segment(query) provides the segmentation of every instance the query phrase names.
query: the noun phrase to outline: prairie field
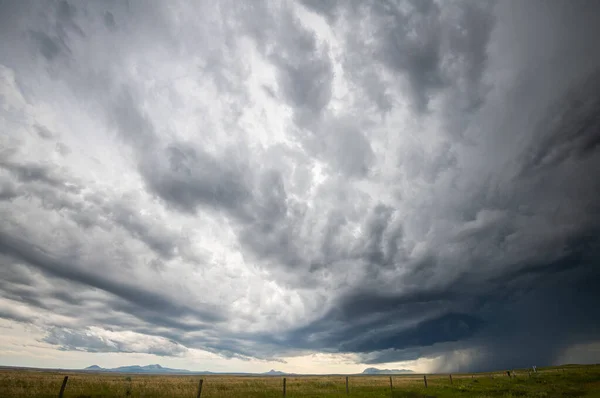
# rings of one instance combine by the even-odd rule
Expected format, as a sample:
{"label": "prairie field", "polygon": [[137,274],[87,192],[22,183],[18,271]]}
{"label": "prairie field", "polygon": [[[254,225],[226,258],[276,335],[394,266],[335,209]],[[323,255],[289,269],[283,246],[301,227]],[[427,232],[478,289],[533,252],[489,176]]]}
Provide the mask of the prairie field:
{"label": "prairie field", "polygon": [[[424,384],[423,375],[394,375],[390,387],[390,376],[349,376],[348,396],[346,390],[346,376],[286,376],[286,397],[411,397],[415,398],[436,397],[549,397],[600,397],[600,365],[583,366],[565,366],[558,368],[544,368],[530,374],[528,370],[516,370],[513,377],[508,377],[505,371],[491,373],[453,374],[451,383],[449,375],[427,375],[427,389]],[[283,396],[283,377],[228,376],[222,375],[152,375],[104,373],[10,369],[1,369],[0,374],[0,398],[41,397],[58,397],[64,377],[69,376],[63,398],[106,397],[144,397],[148,398],[171,397],[197,397],[199,383],[202,378],[202,397],[231,397],[266,398]]]}

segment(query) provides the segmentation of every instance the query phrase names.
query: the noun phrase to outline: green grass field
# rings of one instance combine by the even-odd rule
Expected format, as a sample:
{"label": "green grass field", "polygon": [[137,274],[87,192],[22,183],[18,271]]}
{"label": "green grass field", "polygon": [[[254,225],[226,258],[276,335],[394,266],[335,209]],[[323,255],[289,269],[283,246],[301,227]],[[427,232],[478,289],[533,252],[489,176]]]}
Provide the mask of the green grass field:
{"label": "green grass field", "polygon": [[[4,369],[0,373],[0,397],[57,397],[65,374],[69,376],[64,398],[101,397],[196,397],[199,381],[203,379],[202,397],[283,397],[283,377],[201,376],[167,376],[64,372]],[[600,365],[591,365],[538,369],[538,373],[529,375],[527,370],[517,370],[515,377],[509,378],[505,372],[470,374],[454,374],[452,385],[448,375],[427,375],[428,388],[424,388],[423,375],[393,376],[393,396],[388,376],[349,376],[349,397],[437,397],[441,398],[450,397],[600,397]],[[288,376],[287,381],[287,397],[346,397],[345,376]]]}

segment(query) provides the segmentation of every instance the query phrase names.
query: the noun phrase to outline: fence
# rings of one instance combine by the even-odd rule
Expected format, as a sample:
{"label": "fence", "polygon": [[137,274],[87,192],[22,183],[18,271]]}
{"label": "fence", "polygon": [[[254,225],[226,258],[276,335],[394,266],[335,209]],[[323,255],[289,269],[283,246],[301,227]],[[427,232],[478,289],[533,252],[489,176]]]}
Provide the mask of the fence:
{"label": "fence", "polygon": [[[157,385],[170,386],[168,391],[164,391],[165,396],[195,396],[196,398],[221,396],[226,397],[259,395],[277,397],[356,396],[394,396],[394,391],[400,391],[409,385],[413,386],[420,381],[422,387],[427,388],[433,386],[438,387],[442,385],[453,386],[456,381],[475,381],[472,379],[502,377],[503,373],[498,372],[487,374],[462,374],[434,375],[393,375],[389,376],[373,375],[339,376],[287,376],[283,377],[269,376],[226,376],[216,375],[204,377],[180,376],[133,375],[134,377],[115,374],[103,374],[102,376],[125,388],[113,389],[116,396],[144,396],[144,391],[153,396],[162,393],[157,391]],[[86,379],[85,374],[81,380],[74,380],[78,385],[73,393],[82,396],[85,389],[95,389],[91,385],[83,389],[82,382]],[[531,372],[524,370],[518,375],[513,371],[506,371],[504,377],[531,377]],[[60,388],[59,398],[66,398],[65,393],[69,377],[65,376]],[[196,385],[194,395],[191,395],[191,381]],[[175,390],[182,394],[174,394]],[[102,390],[108,390],[105,385]],[[77,378],[77,374],[71,378]]]}
{"label": "fence", "polygon": [[[206,397],[207,393],[214,397],[216,390],[224,396],[234,396],[252,391],[272,392],[268,396],[296,397],[304,397],[330,395],[351,396],[355,393],[362,394],[369,392],[393,396],[395,385],[397,389],[405,382],[416,380],[418,376],[405,376],[399,375],[393,376],[361,375],[359,376],[291,376],[281,377],[239,376],[235,377],[215,376],[197,379],[197,388],[195,392],[196,398]],[[125,387],[125,396],[133,395],[135,389],[133,385],[131,376],[122,377],[122,383]],[[58,397],[65,398],[65,393],[69,377],[65,376],[61,385]],[[142,379],[151,379],[153,375],[134,375]],[[427,388],[427,376],[423,375],[424,384]],[[153,376],[162,379],[170,376]],[[82,389],[80,384],[77,389],[78,393]],[[452,376],[450,375],[449,379],[452,384]],[[173,375],[173,379],[181,376]],[[279,394],[275,393],[279,389]]]}
{"label": "fence", "polygon": [[[451,390],[464,391],[503,385],[503,388],[520,388],[524,385],[573,380],[575,376],[600,378],[600,366],[579,369],[572,367],[557,369],[526,369],[474,374],[441,374],[379,375],[284,376],[198,375],[159,375],[81,372],[22,371],[12,370],[0,371],[0,396],[14,397],[49,396],[64,398],[97,397],[128,397],[132,398],[169,397],[207,398],[220,397],[286,397],[290,398],[313,397],[398,397],[419,389],[421,395],[436,395],[441,389],[447,392]],[[548,377],[553,379],[541,380]]]}

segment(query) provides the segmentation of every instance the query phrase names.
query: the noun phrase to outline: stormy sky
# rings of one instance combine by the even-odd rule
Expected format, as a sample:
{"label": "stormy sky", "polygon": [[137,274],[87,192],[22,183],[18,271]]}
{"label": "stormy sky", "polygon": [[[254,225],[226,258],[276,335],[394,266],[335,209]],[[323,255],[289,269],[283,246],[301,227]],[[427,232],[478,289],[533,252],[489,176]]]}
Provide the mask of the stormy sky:
{"label": "stormy sky", "polygon": [[198,370],[230,371],[355,372],[368,366],[409,368],[419,371],[471,371],[600,361],[600,96],[600,4],[596,1],[496,1],[286,1],[74,1],[2,0],[0,8],[0,364],[51,367],[111,366],[154,363]]}

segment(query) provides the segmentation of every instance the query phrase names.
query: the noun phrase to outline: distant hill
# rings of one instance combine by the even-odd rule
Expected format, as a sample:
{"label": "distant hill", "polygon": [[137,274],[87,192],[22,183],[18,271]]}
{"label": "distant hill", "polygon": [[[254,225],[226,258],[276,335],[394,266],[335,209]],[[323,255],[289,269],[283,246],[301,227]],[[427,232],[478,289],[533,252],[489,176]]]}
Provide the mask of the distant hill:
{"label": "distant hill", "polygon": [[188,370],[166,368],[156,364],[141,366],[137,365],[129,366],[125,366],[114,368],[103,368],[99,366],[95,365],[89,366],[83,370],[89,371],[106,372],[131,373],[150,373],[154,374],[177,373],[193,373]]}
{"label": "distant hill", "polygon": [[411,370],[407,369],[385,369],[371,368],[367,368],[361,373],[364,374],[369,374],[373,375],[382,374],[406,374],[415,373]]}
{"label": "distant hill", "polygon": [[261,374],[266,375],[270,375],[274,376],[287,375],[287,373],[279,371],[277,371],[272,369],[269,371]]}
{"label": "distant hill", "polygon": [[[197,375],[218,374],[241,375],[283,376],[288,375],[296,375],[294,374],[272,369],[270,371],[262,373],[224,372],[193,371],[182,369],[175,369],[163,367],[158,364],[154,364],[150,365],[142,366],[139,365],[123,366],[115,368],[103,368],[97,365],[90,366],[84,369],[85,371],[102,372],[127,373],[152,374],[192,374]],[[389,369],[367,368],[361,373],[367,375],[379,375],[406,374],[415,373],[411,370],[405,369]]]}
{"label": "distant hill", "polygon": [[142,366],[137,365],[127,366],[123,366],[115,368],[103,368],[97,365],[93,365],[85,368],[84,371],[123,373],[134,373],[157,374],[193,374],[197,375],[202,374],[202,375],[209,374],[222,374],[245,375],[256,375],[275,376],[288,375],[289,373],[273,370],[263,373],[218,373],[206,371],[193,371],[182,369],[174,369],[162,367],[161,365],[155,364]]}

